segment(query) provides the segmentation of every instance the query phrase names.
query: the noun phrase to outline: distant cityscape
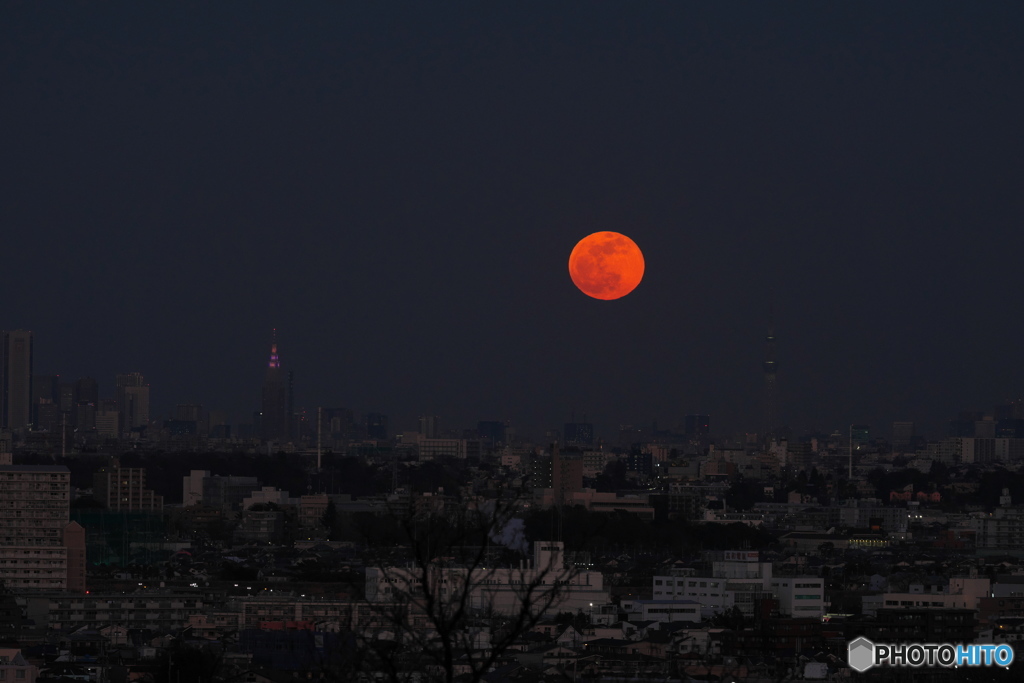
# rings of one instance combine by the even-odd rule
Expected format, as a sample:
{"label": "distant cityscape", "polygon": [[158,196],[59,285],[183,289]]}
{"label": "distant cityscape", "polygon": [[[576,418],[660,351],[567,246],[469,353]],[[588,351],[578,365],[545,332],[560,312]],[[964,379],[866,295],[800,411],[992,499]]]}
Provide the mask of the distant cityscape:
{"label": "distant cityscape", "polygon": [[[535,438],[519,433],[509,420],[481,419],[472,427],[452,428],[442,416],[423,414],[412,429],[394,429],[386,415],[336,407],[296,408],[294,379],[272,334],[265,368],[254,370],[252,419],[232,424],[225,412],[183,402],[163,419],[151,413],[151,388],[140,370],[117,374],[107,390],[96,378],[34,374],[33,333],[18,329],[0,334],[0,680],[280,681],[293,679],[542,681],[555,680],[837,680],[857,676],[885,681],[887,669],[851,670],[846,645],[861,637],[881,642],[1016,644],[1024,634],[1024,401],[1012,400],[947,420],[946,434],[925,436],[908,420],[877,427],[853,423],[826,434],[795,435],[782,425],[775,333],[765,339],[763,422],[741,437],[716,437],[710,415],[689,413],[667,428],[627,426],[604,436],[583,416]],[[922,668],[913,680],[951,680],[947,670]],[[999,670],[1009,677],[1021,673],[1017,664]]]}
{"label": "distant cityscape", "polygon": [[421,415],[415,425],[394,426],[384,412],[357,413],[345,407],[303,408],[296,403],[294,374],[283,364],[274,329],[261,385],[254,367],[253,411],[247,420],[231,420],[228,411],[189,402],[178,403],[162,418],[151,413],[151,387],[141,371],[117,373],[107,396],[101,397],[99,380],[88,376],[72,380],[56,375],[35,375],[32,331],[0,331],[3,338],[0,360],[0,428],[10,433],[4,438],[41,452],[60,447],[62,452],[97,449],[118,442],[131,442],[134,448],[239,450],[258,446],[288,452],[318,447],[341,453],[354,442],[391,440],[446,455],[464,452],[472,455],[499,446],[560,443],[564,446],[629,448],[638,442],[673,443],[680,437],[706,446],[745,447],[750,443],[786,442],[790,451],[800,449],[796,442],[808,443],[817,454],[818,444],[827,445],[833,455],[836,449],[859,450],[878,440],[914,453],[918,449],[966,449],[969,463],[977,446],[981,461],[1011,459],[1002,451],[1019,447],[1006,441],[957,444],[943,439],[1024,439],[1024,399],[1009,399],[986,411],[962,411],[946,421],[947,433],[929,438],[911,421],[896,420],[883,426],[851,424],[831,432],[796,435],[786,425],[779,406],[775,335],[771,328],[766,336],[763,372],[762,419],[740,435],[713,433],[709,414],[681,415],[671,426],[622,424],[615,433],[599,434],[585,414],[537,435],[521,434],[510,420],[480,419],[474,427],[447,424],[442,416]]}

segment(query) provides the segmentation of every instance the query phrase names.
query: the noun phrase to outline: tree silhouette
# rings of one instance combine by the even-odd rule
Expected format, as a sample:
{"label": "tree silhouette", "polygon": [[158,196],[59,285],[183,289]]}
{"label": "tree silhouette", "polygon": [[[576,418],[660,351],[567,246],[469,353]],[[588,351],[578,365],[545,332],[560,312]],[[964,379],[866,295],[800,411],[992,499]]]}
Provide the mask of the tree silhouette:
{"label": "tree silhouette", "polygon": [[557,612],[578,572],[565,564],[561,553],[549,553],[543,563],[528,563],[520,549],[513,550],[500,543],[507,525],[519,514],[524,492],[517,490],[483,502],[450,501],[442,507],[417,511],[414,505],[396,519],[403,538],[401,547],[377,547],[376,565],[367,568],[365,599],[350,628],[356,644],[349,658],[318,669],[315,673],[326,680],[348,680],[361,673],[397,683],[411,680],[477,683],[502,659],[512,645],[546,616]]}

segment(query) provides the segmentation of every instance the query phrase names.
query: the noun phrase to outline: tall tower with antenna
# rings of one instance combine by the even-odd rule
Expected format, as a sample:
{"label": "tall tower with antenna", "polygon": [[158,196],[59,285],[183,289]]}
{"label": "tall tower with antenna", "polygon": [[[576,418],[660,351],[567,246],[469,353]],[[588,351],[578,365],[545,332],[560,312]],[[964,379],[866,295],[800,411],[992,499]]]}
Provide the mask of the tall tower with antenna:
{"label": "tall tower with antenna", "polygon": [[777,388],[776,339],[774,329],[774,313],[773,306],[770,310],[769,321],[765,352],[762,368],[764,375],[764,431],[766,439],[770,439],[778,428],[777,401]]}
{"label": "tall tower with antenna", "polygon": [[276,338],[276,329],[273,329],[270,356],[262,389],[262,416],[261,420],[262,436],[265,441],[286,441],[289,435],[288,422],[287,379],[281,365]]}

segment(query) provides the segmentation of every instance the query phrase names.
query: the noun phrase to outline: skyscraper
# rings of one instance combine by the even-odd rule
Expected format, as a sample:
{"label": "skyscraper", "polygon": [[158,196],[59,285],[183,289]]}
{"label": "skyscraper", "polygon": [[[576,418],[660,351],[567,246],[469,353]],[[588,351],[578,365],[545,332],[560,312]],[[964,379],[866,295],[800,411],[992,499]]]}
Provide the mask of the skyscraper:
{"label": "skyscraper", "polygon": [[150,388],[145,382],[140,372],[117,374],[115,378],[120,428],[123,435],[137,429],[143,428],[149,424]]}
{"label": "skyscraper", "polygon": [[368,438],[376,440],[388,440],[389,424],[388,416],[380,413],[367,413],[365,421],[365,431]]}
{"label": "skyscraper", "polygon": [[684,433],[688,438],[695,439],[707,437],[710,433],[709,425],[710,421],[709,415],[691,414],[684,417]]}
{"label": "skyscraper", "polygon": [[766,349],[762,368],[764,373],[764,429],[766,437],[771,437],[779,426],[777,413],[776,360],[776,339],[774,333],[774,323],[772,314],[769,322],[768,333],[766,337]]}
{"label": "skyscraper", "polygon": [[594,442],[594,431],[593,424],[586,422],[586,416],[584,416],[584,422],[568,422],[564,424],[564,444],[567,446],[575,446],[579,447],[592,446]]}
{"label": "skyscraper", "polygon": [[440,433],[439,420],[439,416],[427,415],[419,417],[419,433],[426,438],[438,438]]}
{"label": "skyscraper", "polygon": [[14,431],[27,428],[31,421],[32,366],[33,356],[33,341],[31,331],[17,330],[8,332],[0,332],[0,427]]}
{"label": "skyscraper", "polygon": [[500,421],[479,421],[477,428],[477,433],[479,437],[492,448],[496,448],[505,444],[506,440],[506,424]]}
{"label": "skyscraper", "polygon": [[287,440],[289,433],[288,388],[287,377],[282,369],[277,347],[276,328],[273,332],[270,356],[266,373],[262,388],[262,403],[261,425],[262,437],[265,441],[282,441]]}
{"label": "skyscraper", "polygon": [[95,379],[90,377],[84,377],[77,380],[75,384],[77,397],[77,405],[75,413],[75,423],[78,429],[83,432],[95,430],[95,418],[99,402],[98,385]]}
{"label": "skyscraper", "polygon": [[32,406],[32,420],[36,430],[47,428],[45,426],[41,427],[39,417],[39,410],[40,404],[51,406],[57,403],[58,397],[58,388],[59,377],[55,375],[34,375],[32,382],[31,402]]}

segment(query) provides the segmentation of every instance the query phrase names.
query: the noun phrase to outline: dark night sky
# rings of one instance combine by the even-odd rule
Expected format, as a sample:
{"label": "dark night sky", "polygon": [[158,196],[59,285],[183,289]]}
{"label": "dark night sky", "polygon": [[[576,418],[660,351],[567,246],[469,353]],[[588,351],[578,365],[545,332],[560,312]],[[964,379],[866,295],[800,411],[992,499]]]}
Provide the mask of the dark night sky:
{"label": "dark night sky", "polygon": [[[868,422],[885,434],[892,419],[913,419],[932,429],[961,409],[980,409],[1024,393],[1024,318],[1019,311],[1024,240],[1024,4],[946,2],[896,3],[271,3],[5,3],[0,10],[0,246],[4,291],[0,328],[35,331],[35,372],[97,376],[102,394],[111,394],[114,372],[143,371],[160,414],[189,398],[240,415],[256,408],[272,327],[278,327],[284,364],[295,370],[299,403],[388,412],[399,429],[428,412],[449,428],[505,417],[530,434],[586,412],[606,436],[620,423],[669,425],[684,412],[708,412],[718,433],[760,427],[763,340],[774,291],[782,417],[800,431]],[[576,240],[599,229],[625,232],[646,252],[647,275],[635,293],[613,303],[589,300],[572,286],[565,263]]]}

